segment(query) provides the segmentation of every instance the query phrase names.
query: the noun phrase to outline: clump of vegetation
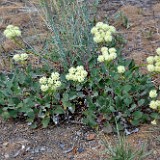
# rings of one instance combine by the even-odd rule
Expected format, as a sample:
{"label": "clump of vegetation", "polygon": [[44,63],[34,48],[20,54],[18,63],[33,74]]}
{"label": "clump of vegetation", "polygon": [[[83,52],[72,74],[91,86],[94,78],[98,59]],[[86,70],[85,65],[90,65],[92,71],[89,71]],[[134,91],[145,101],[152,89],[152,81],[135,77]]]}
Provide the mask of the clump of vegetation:
{"label": "clump of vegetation", "polygon": [[[116,118],[120,129],[123,129],[131,125],[136,126],[146,122],[155,121],[159,120],[159,113],[160,107],[159,100],[155,100],[158,96],[159,91],[154,91],[156,90],[152,82],[150,74],[146,75],[142,75],[139,71],[139,67],[131,60],[125,58],[121,54],[122,41],[114,26],[101,22],[94,24],[90,21],[86,3],[74,1],[71,3],[61,0],[56,3],[54,10],[49,9],[50,4],[44,0],[42,7],[45,7],[47,21],[50,28],[53,32],[52,36],[45,49],[46,55],[37,53],[32,49],[30,54],[30,50],[23,48],[23,53],[14,55],[13,58],[13,65],[16,65],[10,73],[0,73],[0,114],[4,119],[13,118],[18,118],[23,117],[33,127],[37,127],[40,121],[44,128],[51,122],[58,124],[62,121],[66,121],[77,120],[78,116],[79,121],[94,128],[110,124],[114,126],[114,119]],[[14,26],[9,28],[9,37],[7,32],[8,26],[4,32],[4,35],[14,41],[21,35],[20,29]],[[32,67],[29,59],[34,55],[39,57],[42,61],[42,67]],[[51,43],[54,47],[52,52],[47,46]],[[72,13],[66,6],[74,7]],[[154,63],[158,66],[158,56]],[[51,16],[52,11],[56,12],[54,17]],[[53,63],[58,63],[58,67],[54,67]],[[147,59],[149,66],[151,62]],[[151,71],[151,66],[147,68]],[[158,71],[158,69],[154,70],[152,71]],[[65,9],[62,13],[61,10]]]}
{"label": "clump of vegetation", "polygon": [[147,157],[152,153],[150,152],[147,153],[145,150],[145,146],[144,145],[140,148],[139,146],[138,150],[136,147],[131,146],[125,137],[119,136],[118,135],[118,140],[115,145],[113,145],[106,139],[108,138],[104,138],[103,141],[104,146],[105,144],[105,153],[109,156],[108,160],[142,160]]}

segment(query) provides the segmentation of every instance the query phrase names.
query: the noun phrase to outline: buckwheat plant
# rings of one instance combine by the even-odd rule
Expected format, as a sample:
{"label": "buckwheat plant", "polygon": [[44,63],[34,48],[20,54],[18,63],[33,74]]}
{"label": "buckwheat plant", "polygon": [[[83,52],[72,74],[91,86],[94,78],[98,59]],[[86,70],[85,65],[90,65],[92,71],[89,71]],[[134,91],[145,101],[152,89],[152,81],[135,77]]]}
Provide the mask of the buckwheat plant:
{"label": "buckwheat plant", "polygon": [[[56,34],[57,25],[54,25],[52,20],[52,28],[54,29],[57,40],[54,44],[58,47],[57,54],[63,55],[53,63],[47,62],[40,67],[34,68],[30,63],[29,56],[27,53],[17,54],[12,57],[16,63],[28,62],[25,66],[25,73],[18,65],[14,68],[13,72],[7,75],[0,73],[0,114],[6,119],[11,117],[16,118],[20,116],[24,116],[29,124],[33,127],[39,126],[39,121],[46,128],[50,122],[53,122],[57,125],[61,121],[67,121],[71,122],[73,120],[77,122],[83,123],[97,129],[103,126],[112,126],[115,130],[115,118],[117,119],[118,129],[126,129],[132,126],[137,126],[146,122],[150,122],[155,125],[159,121],[160,104],[160,100],[158,100],[159,90],[157,90],[152,81],[151,74],[144,75],[140,73],[139,68],[140,67],[135,64],[133,59],[127,59],[121,54],[122,46],[120,43],[122,40],[117,38],[118,32],[115,27],[103,22],[99,22],[91,28],[91,24],[87,21],[84,25],[89,27],[84,31],[89,31],[83,35],[84,29],[80,31],[81,35],[72,35],[69,40],[74,40],[70,48],[61,48],[60,43],[64,40],[66,40],[65,33],[59,32]],[[156,49],[157,55],[153,56],[147,58],[147,67],[149,72],[158,73],[160,72],[160,49]],[[5,37],[13,39],[22,35],[19,29],[12,25],[4,31]],[[93,38],[92,42],[95,46],[92,48],[90,44],[91,37]],[[68,65],[63,65],[65,61]],[[59,67],[52,67],[57,65],[58,63]]]}

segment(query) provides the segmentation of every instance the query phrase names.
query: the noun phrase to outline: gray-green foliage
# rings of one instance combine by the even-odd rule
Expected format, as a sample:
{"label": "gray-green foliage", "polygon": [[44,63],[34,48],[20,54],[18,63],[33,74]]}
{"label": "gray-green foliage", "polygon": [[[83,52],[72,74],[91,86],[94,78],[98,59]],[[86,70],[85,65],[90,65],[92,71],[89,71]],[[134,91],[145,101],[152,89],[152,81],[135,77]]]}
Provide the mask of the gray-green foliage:
{"label": "gray-green foliage", "polygon": [[51,38],[53,43],[56,45],[55,52],[51,52],[57,55],[61,58],[62,62],[69,62],[67,63],[72,64],[78,59],[82,59],[84,60],[92,54],[91,52],[94,48],[92,38],[90,35],[91,21],[90,12],[87,1],[67,0],[69,1],[63,0],[52,0],[48,1],[43,1],[42,9],[44,10],[45,17],[48,28],[52,31],[53,35]]}

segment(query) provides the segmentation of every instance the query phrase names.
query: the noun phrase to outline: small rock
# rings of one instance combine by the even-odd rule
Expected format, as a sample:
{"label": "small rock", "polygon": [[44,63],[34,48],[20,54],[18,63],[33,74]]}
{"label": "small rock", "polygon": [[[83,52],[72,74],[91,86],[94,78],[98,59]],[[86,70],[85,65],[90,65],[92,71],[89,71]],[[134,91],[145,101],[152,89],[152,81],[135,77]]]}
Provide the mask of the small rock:
{"label": "small rock", "polygon": [[65,148],[65,144],[60,142],[59,145],[62,150],[66,149]]}
{"label": "small rock", "polygon": [[85,149],[81,147],[80,148],[79,147],[77,151],[80,153],[84,152]]}
{"label": "small rock", "polygon": [[106,126],[102,128],[104,129],[102,129],[104,133],[109,134],[113,132],[113,129],[111,125],[109,124]]}
{"label": "small rock", "polygon": [[5,147],[7,147],[9,143],[10,142],[4,142],[3,145]]}
{"label": "small rock", "polygon": [[91,141],[95,139],[96,138],[96,134],[92,133],[91,133],[87,135],[86,138],[87,141]]}

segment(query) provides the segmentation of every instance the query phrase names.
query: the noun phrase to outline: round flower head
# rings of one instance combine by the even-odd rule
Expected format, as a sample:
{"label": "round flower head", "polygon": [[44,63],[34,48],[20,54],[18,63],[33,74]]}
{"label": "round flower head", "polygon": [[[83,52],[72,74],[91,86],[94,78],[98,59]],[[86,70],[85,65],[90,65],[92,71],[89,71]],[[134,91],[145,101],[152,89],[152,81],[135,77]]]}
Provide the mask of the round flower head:
{"label": "round flower head", "polygon": [[13,58],[16,62],[21,61],[22,62],[28,59],[28,54],[24,53],[20,54],[17,54],[13,56]]}
{"label": "round flower head", "polygon": [[101,28],[105,31],[107,31],[109,29],[109,25],[107,24],[103,24]]}
{"label": "round flower head", "polygon": [[102,55],[104,53],[108,53],[108,48],[106,47],[102,47],[101,49]]}
{"label": "round flower head", "polygon": [[59,78],[60,74],[57,72],[53,72],[51,75],[51,77],[54,81],[59,80],[60,76]]}
{"label": "round flower head", "polygon": [[46,84],[47,82],[47,78],[45,77],[43,77],[39,79],[39,83],[42,84]]}
{"label": "round flower head", "polygon": [[156,72],[160,72],[160,66],[155,66],[155,70]]}
{"label": "round flower head", "polygon": [[154,121],[151,121],[152,126],[153,125],[157,125],[157,124],[156,120],[152,120]]}
{"label": "round flower head", "polygon": [[159,55],[160,55],[160,47],[156,49],[156,53]]}
{"label": "round flower head", "polygon": [[95,43],[99,43],[103,42],[103,38],[99,35],[97,37],[96,35],[93,39]]}
{"label": "round flower head", "polygon": [[49,89],[48,85],[41,85],[41,89],[44,93],[45,92]]}
{"label": "round flower head", "polygon": [[153,56],[149,56],[147,59],[147,63],[152,64],[154,63],[154,57]]}
{"label": "round flower head", "polygon": [[11,25],[8,25],[3,33],[4,33],[5,36],[10,39],[20,36],[21,36],[21,32],[19,28],[19,27]]}
{"label": "round flower head", "polygon": [[20,56],[21,55],[17,54],[13,56],[13,58],[17,63],[20,59]]}
{"label": "round flower head", "polygon": [[110,48],[109,51],[109,53],[115,53],[116,51],[116,49],[114,48]]}
{"label": "round flower head", "polygon": [[105,58],[103,55],[99,55],[97,59],[98,62],[104,62]]}
{"label": "round flower head", "polygon": [[104,23],[102,22],[98,22],[96,25],[96,27],[101,28],[102,28]]}
{"label": "round flower head", "polygon": [[147,65],[147,70],[150,72],[154,72],[155,70],[155,66],[151,64]]}
{"label": "round flower head", "polygon": [[[87,72],[84,68],[83,66],[77,66],[76,68],[72,67],[69,69],[69,73],[65,76],[67,80],[78,81],[79,82],[83,82],[87,76],[88,73]],[[73,71],[75,72],[72,72]]]}
{"label": "round flower head", "polygon": [[83,71],[84,69],[84,67],[82,66],[77,66],[76,70],[79,71]]}
{"label": "round flower head", "polygon": [[70,73],[74,74],[76,71],[77,70],[73,67],[72,66],[69,70],[69,74]]}
{"label": "round flower head", "polygon": [[53,81],[52,77],[49,77],[47,83],[48,81],[49,86],[53,85],[54,83],[54,79]]}
{"label": "round flower head", "polygon": [[156,98],[157,96],[157,91],[155,90],[151,90],[149,93],[149,97],[152,98]]}
{"label": "round flower head", "polygon": [[149,105],[150,108],[156,110],[157,108],[157,102],[153,100],[152,100]]}
{"label": "round flower head", "polygon": [[155,55],[157,56],[154,56],[154,61],[158,61],[159,57],[160,56]]}
{"label": "round flower head", "polygon": [[60,81],[56,81],[54,85],[56,88],[60,87],[61,86],[61,82]]}
{"label": "round flower head", "polygon": [[112,40],[112,36],[110,35],[105,35],[105,37],[104,38],[106,42],[111,42]]}
{"label": "round flower head", "polygon": [[28,58],[28,54],[24,53],[20,54],[20,60],[23,61],[27,60]]}
{"label": "round flower head", "polygon": [[97,27],[93,27],[91,30],[92,35],[93,34],[97,33],[98,29]]}
{"label": "round flower head", "polygon": [[117,54],[113,52],[113,53],[108,56],[112,59],[110,60],[113,60],[117,58]]}
{"label": "round flower head", "polygon": [[84,77],[79,76],[77,79],[78,82],[83,82],[84,81]]}
{"label": "round flower head", "polygon": [[125,71],[125,67],[123,66],[118,66],[117,69],[118,73],[124,73]]}

